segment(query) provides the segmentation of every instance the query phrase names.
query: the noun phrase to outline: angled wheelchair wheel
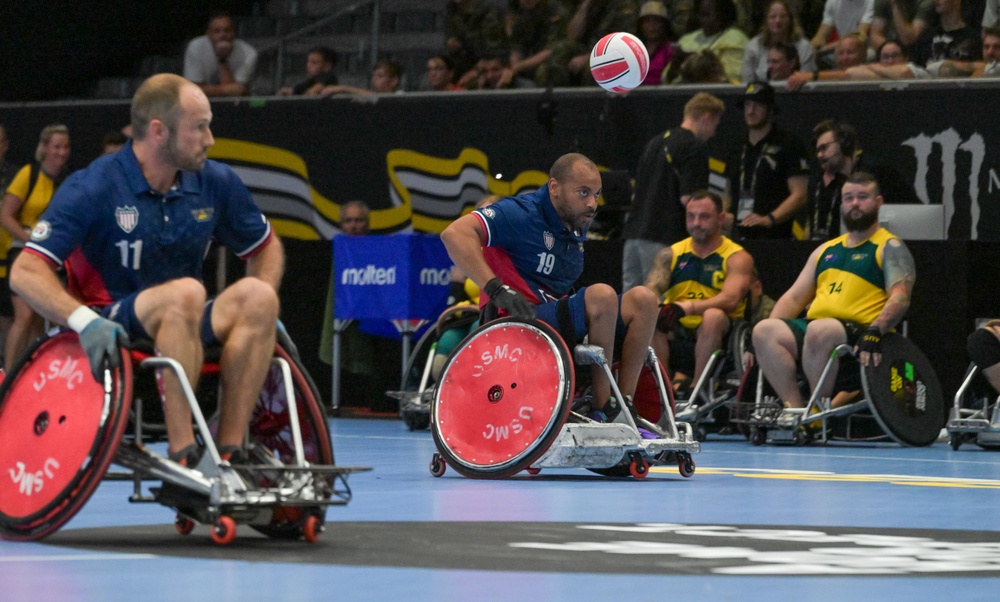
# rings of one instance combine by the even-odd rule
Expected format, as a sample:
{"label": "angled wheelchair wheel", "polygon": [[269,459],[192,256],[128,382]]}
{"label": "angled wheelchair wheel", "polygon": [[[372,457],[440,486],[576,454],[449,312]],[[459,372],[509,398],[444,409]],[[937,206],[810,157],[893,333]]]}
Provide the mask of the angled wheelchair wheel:
{"label": "angled wheelchair wheel", "polygon": [[574,371],[569,350],[557,333],[545,323],[504,319],[488,323],[470,334],[450,356],[436,390],[432,410],[431,430],[438,450],[448,464],[461,474],[473,478],[501,478],[513,475],[527,468],[546,451],[558,435],[569,414],[574,386]]}
{"label": "angled wheelchair wheel", "polygon": [[900,444],[910,446],[926,446],[934,443],[946,421],[945,403],[939,381],[928,359],[910,340],[898,334],[891,333],[882,338],[881,350],[882,358],[879,366],[870,366],[862,370],[862,385],[876,421],[889,436]]}
{"label": "angled wheelchair wheel", "polygon": [[125,429],[131,397],[132,370],[126,349],[122,351],[119,369],[111,370],[107,387],[93,380],[88,361],[74,332],[63,332],[36,342],[0,386],[0,473],[14,481],[0,489],[0,535],[11,540],[38,540],[56,531],[80,510],[98,486],[115,454]]}
{"label": "angled wheelchair wheel", "polygon": [[[250,421],[249,432],[250,441],[253,445],[263,449],[285,464],[293,464],[296,459],[288,403],[281,369],[276,365],[271,365],[265,382]],[[275,349],[275,355],[286,360],[290,365],[305,458],[310,464],[331,465],[335,463],[328,422],[316,386],[294,353],[294,347],[285,347],[280,340]],[[272,520],[269,524],[252,526],[258,531],[273,538],[296,539],[307,534],[305,530],[311,523],[314,530],[322,526],[325,514],[325,507],[280,506],[274,509]]]}

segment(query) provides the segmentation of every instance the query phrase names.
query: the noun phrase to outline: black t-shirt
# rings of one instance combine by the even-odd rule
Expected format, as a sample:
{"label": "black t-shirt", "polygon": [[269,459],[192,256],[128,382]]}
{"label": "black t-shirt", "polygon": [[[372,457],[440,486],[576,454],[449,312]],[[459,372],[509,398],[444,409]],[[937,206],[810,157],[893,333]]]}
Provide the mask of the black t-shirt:
{"label": "black t-shirt", "polygon": [[624,239],[643,239],[668,244],[672,244],[687,237],[684,208],[680,199],[708,186],[709,165],[706,145],[689,130],[678,127],[656,136],[647,143],[637,170],[633,206],[623,232]]}
{"label": "black t-shirt", "polygon": [[808,208],[809,213],[810,239],[815,240],[827,241],[840,235],[841,215],[841,193],[846,176],[838,172],[828,185],[823,182],[823,172],[819,171],[810,178]]}
{"label": "black t-shirt", "polygon": [[[803,143],[792,134],[773,126],[770,132],[755,145],[745,143],[737,160],[733,162],[735,166],[731,188],[735,203],[749,194],[753,201],[752,212],[763,216],[773,211],[789,196],[788,179],[797,176],[810,176],[808,156]],[[742,239],[792,239],[792,219],[772,227],[738,228],[738,237]]]}
{"label": "black t-shirt", "polygon": [[925,66],[930,63],[946,60],[973,61],[982,59],[981,33],[979,29],[967,25],[961,28],[946,32],[940,25],[935,27],[925,29],[915,44],[911,61],[918,65]]}

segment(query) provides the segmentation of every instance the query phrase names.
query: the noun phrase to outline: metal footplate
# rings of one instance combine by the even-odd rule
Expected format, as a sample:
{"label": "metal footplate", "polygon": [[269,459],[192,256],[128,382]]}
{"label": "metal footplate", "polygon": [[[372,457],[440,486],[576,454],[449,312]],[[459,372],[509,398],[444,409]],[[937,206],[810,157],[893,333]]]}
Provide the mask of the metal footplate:
{"label": "metal footplate", "polygon": [[588,424],[564,424],[559,435],[551,446],[531,467],[535,468],[558,467],[607,468],[617,465],[632,452],[639,452],[648,460],[653,460],[668,452],[682,451],[694,454],[700,452],[700,443],[689,437],[683,441],[664,439],[642,439],[636,431],[628,425],[620,423],[605,424],[597,423]]}

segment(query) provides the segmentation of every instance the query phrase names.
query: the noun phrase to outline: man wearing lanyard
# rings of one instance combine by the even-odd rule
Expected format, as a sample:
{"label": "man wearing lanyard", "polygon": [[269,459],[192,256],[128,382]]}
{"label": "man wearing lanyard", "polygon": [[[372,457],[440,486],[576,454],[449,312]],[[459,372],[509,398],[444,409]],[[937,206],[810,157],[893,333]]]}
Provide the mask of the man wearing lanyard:
{"label": "man wearing lanyard", "polygon": [[748,128],[748,136],[739,160],[732,189],[739,197],[736,216],[737,229],[736,234],[738,239],[793,239],[793,220],[806,205],[809,174],[809,165],[804,145],[797,138],[775,126],[774,119],[777,112],[774,89],[766,83],[755,82],[749,85],[739,102]]}

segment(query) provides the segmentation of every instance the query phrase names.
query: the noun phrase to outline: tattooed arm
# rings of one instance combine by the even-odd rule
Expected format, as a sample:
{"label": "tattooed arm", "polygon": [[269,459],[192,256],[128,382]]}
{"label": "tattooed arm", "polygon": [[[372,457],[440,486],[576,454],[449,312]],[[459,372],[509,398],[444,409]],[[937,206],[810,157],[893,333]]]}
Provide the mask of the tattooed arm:
{"label": "tattooed arm", "polygon": [[647,276],[645,285],[654,291],[661,302],[665,294],[670,287],[671,267],[673,256],[672,248],[668,246],[658,252],[654,259],[653,264]]}
{"label": "tattooed arm", "polygon": [[883,264],[886,286],[886,291],[889,297],[881,313],[871,325],[879,328],[883,334],[890,331],[901,321],[911,302],[911,295],[916,275],[915,264],[913,258],[905,244],[900,239],[891,239],[884,248]]}

